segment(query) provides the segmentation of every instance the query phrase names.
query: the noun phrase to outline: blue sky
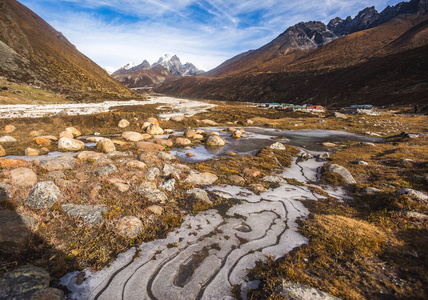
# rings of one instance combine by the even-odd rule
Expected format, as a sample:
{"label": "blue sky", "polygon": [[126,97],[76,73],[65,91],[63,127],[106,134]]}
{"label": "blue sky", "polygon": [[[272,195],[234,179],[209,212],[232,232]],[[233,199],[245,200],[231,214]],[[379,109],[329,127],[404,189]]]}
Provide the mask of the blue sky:
{"label": "blue sky", "polygon": [[301,21],[316,20],[326,22],[337,16],[345,18],[349,15],[353,17],[361,10],[369,6],[375,6],[379,12],[389,5],[393,5],[402,1],[388,0],[376,0],[372,1],[360,0],[328,0],[324,1],[314,0],[249,0],[245,1],[237,0],[19,0],[22,4],[26,5],[64,35],[82,52],[101,66],[118,68],[128,62],[140,63],[145,59],[152,63],[165,53],[177,54],[184,63],[188,61],[208,69],[213,68],[228,59],[240,53],[263,46],[291,26]]}

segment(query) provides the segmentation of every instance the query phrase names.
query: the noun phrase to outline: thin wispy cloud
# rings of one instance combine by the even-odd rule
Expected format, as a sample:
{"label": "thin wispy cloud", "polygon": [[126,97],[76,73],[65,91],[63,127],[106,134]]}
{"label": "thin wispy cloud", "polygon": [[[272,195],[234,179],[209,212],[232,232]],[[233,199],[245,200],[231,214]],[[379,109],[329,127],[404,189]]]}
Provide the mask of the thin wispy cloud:
{"label": "thin wispy cloud", "polygon": [[380,11],[388,5],[394,5],[401,1],[391,0],[360,1],[350,0],[329,0],[325,1],[307,0],[284,1],[280,0],[236,0],[232,1],[222,0],[21,0],[23,4],[28,6],[68,38],[81,51],[103,67],[109,66],[118,67],[129,61],[140,62],[145,59],[152,63],[165,53],[176,53],[184,62],[188,61],[210,69],[237,54],[260,47],[274,38],[291,26],[301,21],[317,20],[326,22],[337,16],[344,18],[350,15],[355,16],[359,11],[368,6],[375,6]]}

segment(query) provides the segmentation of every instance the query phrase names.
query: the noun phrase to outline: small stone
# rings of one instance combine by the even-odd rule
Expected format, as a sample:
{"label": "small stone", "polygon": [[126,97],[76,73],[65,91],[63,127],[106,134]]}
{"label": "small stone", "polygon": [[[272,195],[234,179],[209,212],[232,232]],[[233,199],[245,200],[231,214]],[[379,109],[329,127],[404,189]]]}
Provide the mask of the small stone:
{"label": "small stone", "polygon": [[228,179],[233,183],[239,185],[243,185],[245,183],[245,179],[243,177],[236,175],[232,175],[228,176]]}
{"label": "small stone", "polygon": [[153,205],[146,208],[154,214],[158,215],[162,215],[163,211],[164,213],[164,208],[160,207],[162,206],[155,205]]}
{"label": "small stone", "polygon": [[60,133],[59,136],[61,138],[65,138],[72,139],[74,138],[73,134],[69,131],[64,131]]}
{"label": "small stone", "polygon": [[165,194],[157,188],[155,183],[153,182],[147,182],[143,183],[137,188],[137,192],[144,197],[145,197],[150,201],[163,204],[167,201],[167,198]]}
{"label": "small stone", "polygon": [[299,157],[301,161],[306,161],[312,158],[312,155],[310,153],[306,152],[302,152]]}
{"label": "small stone", "polygon": [[175,144],[179,146],[184,146],[191,145],[192,143],[189,139],[185,138],[182,138],[180,137],[175,140]]}
{"label": "small stone", "polygon": [[7,154],[4,148],[0,145],[0,157],[3,157],[7,155]]}
{"label": "small stone", "polygon": [[158,155],[159,158],[170,161],[177,159],[177,157],[169,153],[163,152],[159,152]]}
{"label": "small stone", "polygon": [[129,190],[130,186],[127,184],[122,180],[118,178],[114,178],[107,180],[112,184],[121,192],[125,192]]}
{"label": "small stone", "polygon": [[376,147],[376,144],[369,142],[362,142],[358,144],[360,145],[367,146]]}
{"label": "small stone", "polygon": [[236,139],[240,139],[242,136],[242,134],[240,130],[237,130],[232,133],[232,138]]}
{"label": "small stone", "polygon": [[322,153],[317,156],[317,159],[320,160],[328,160],[330,156],[329,153],[325,152],[326,153]]}
{"label": "small stone", "polygon": [[195,140],[200,140],[204,139],[204,136],[200,134],[196,134],[192,137],[194,141]]}
{"label": "small stone", "polygon": [[255,194],[258,194],[268,191],[263,185],[259,184],[252,184],[251,183],[250,188]]}
{"label": "small stone", "polygon": [[16,130],[16,127],[13,125],[6,125],[4,128],[4,132],[7,133],[11,133]]}
{"label": "small stone", "polygon": [[70,170],[75,168],[76,164],[76,160],[73,156],[69,155],[63,155],[65,156],[50,158],[40,160],[39,165],[41,169],[48,171],[53,171]]}
{"label": "small stone", "polygon": [[176,122],[180,122],[184,121],[184,117],[182,116],[174,116],[170,118],[170,120]]}
{"label": "small stone", "polygon": [[347,119],[347,116],[343,114],[338,112],[334,112],[334,113],[328,116],[328,117],[332,117],[337,118]]}
{"label": "small stone", "polygon": [[115,145],[124,146],[128,145],[128,143],[120,140],[114,139],[112,141]]}
{"label": "small stone", "polygon": [[249,119],[245,122],[250,125],[254,124],[254,121],[250,119]]}
{"label": "small stone", "polygon": [[13,142],[17,142],[17,141],[14,137],[8,136],[2,136],[4,137],[0,137],[0,142],[6,143]]}
{"label": "small stone", "polygon": [[422,202],[426,204],[428,203],[428,195],[427,195],[424,193],[423,192],[412,189],[407,188],[403,188],[396,191],[396,194],[399,195],[405,195],[412,199]]}
{"label": "small stone", "polygon": [[286,150],[286,148],[282,143],[278,142],[275,143],[271,145],[270,146],[271,149],[280,150]]}
{"label": "small stone", "polygon": [[40,151],[37,149],[31,148],[27,148],[25,151],[25,156],[36,156],[40,155]]}
{"label": "small stone", "polygon": [[156,180],[156,177],[160,175],[160,170],[158,168],[154,167],[155,168],[150,168],[146,173],[146,179],[150,181],[152,181]]}
{"label": "small stone", "polygon": [[295,299],[328,300],[338,300],[340,299],[326,293],[311,287],[295,283],[289,282],[284,279],[282,284],[279,288],[280,295],[286,299]]}
{"label": "small stone", "polygon": [[21,168],[17,168],[11,171],[10,172],[9,174],[11,181],[12,184],[19,187],[28,187],[33,186],[37,183],[38,179],[36,173],[32,170],[28,168],[22,167]]}
{"label": "small stone", "polygon": [[61,206],[63,210],[67,215],[77,218],[82,218],[84,222],[88,225],[93,226],[97,226],[101,224],[103,220],[103,213],[109,210],[106,206],[86,205],[79,205],[69,204],[65,204]]}
{"label": "small stone", "polygon": [[136,142],[144,140],[144,139],[140,133],[131,131],[126,131],[121,134],[122,138],[128,141]]}
{"label": "small stone", "polygon": [[28,134],[33,137],[40,136],[44,134],[44,130],[41,130],[37,131],[32,131]]}
{"label": "small stone", "polygon": [[327,167],[327,170],[338,174],[342,176],[344,180],[347,184],[356,184],[356,182],[355,180],[349,171],[345,168],[339,165],[335,164],[332,164]]}
{"label": "small stone", "polygon": [[193,129],[189,128],[188,129],[187,128],[183,134],[184,137],[187,138],[192,138],[196,133],[197,132]]}
{"label": "small stone", "polygon": [[382,190],[372,187],[366,187],[362,189],[360,193],[361,196],[370,195],[378,194],[378,193],[382,192]]}
{"label": "small stone", "polygon": [[60,189],[51,181],[43,181],[45,182],[40,182],[36,184],[30,192],[25,201],[26,205],[34,209],[43,209],[52,207],[62,196]]}
{"label": "small stone", "polygon": [[119,121],[118,126],[120,128],[125,128],[129,126],[130,124],[131,123],[127,120],[125,119],[123,119]]}
{"label": "small stone", "polygon": [[173,177],[172,179],[167,180],[161,183],[160,188],[164,189],[162,190],[170,191],[170,192],[174,190],[175,189],[175,185],[176,181]]}
{"label": "small stone", "polygon": [[220,135],[219,132],[212,132],[208,135],[212,136],[211,135],[219,136]]}
{"label": "small stone", "polygon": [[115,164],[109,164],[97,170],[96,173],[99,176],[107,176],[118,173],[119,171]]}
{"label": "small stone", "polygon": [[257,170],[248,168],[246,168],[243,170],[243,174],[246,176],[253,177],[257,177],[261,175],[261,172]]}
{"label": "small stone", "polygon": [[220,146],[220,147],[225,145],[226,143],[226,141],[219,136],[215,135],[211,135],[207,138],[206,143],[206,145],[209,146]]}
{"label": "small stone", "polygon": [[199,200],[211,206],[213,205],[212,201],[210,200],[207,192],[206,191],[199,188],[194,188],[190,190],[187,190],[185,194],[192,197],[197,200]]}
{"label": "small stone", "polygon": [[189,157],[193,157],[196,155],[194,154],[189,152],[185,154],[187,155],[185,156]]}
{"label": "small stone", "polygon": [[117,150],[114,144],[110,139],[106,138],[105,138],[103,139],[97,143],[96,147],[98,150],[102,150],[105,153],[109,153]]}
{"label": "small stone", "polygon": [[356,160],[358,161],[353,161],[352,164],[364,166],[370,165],[366,162],[361,160]]}
{"label": "small stone", "polygon": [[159,122],[157,118],[153,117],[149,117],[147,120],[148,123],[152,124],[159,125]]}
{"label": "small stone", "polygon": [[133,160],[129,161],[126,165],[127,167],[141,169],[143,170],[147,168],[147,165],[143,162],[135,160]]}
{"label": "small stone", "polygon": [[40,150],[40,154],[43,155],[45,155],[49,153],[50,152],[48,148],[44,147],[43,146]]}
{"label": "small stone", "polygon": [[278,176],[268,175],[270,176],[265,176],[263,179],[264,182],[275,183],[281,183],[286,182],[285,180]]}
{"label": "small stone", "polygon": [[237,154],[235,152],[229,151],[227,151],[224,153],[230,156],[236,156]]}
{"label": "small stone", "polygon": [[12,168],[28,166],[30,164],[26,161],[21,159],[8,159],[0,158],[0,167],[14,167]]}
{"label": "small stone", "polygon": [[61,151],[79,151],[84,149],[85,148],[85,144],[81,141],[73,139],[63,137],[59,139],[58,144],[58,150]]}
{"label": "small stone", "polygon": [[151,124],[147,127],[146,131],[148,134],[155,135],[163,135],[164,133],[162,128],[157,124]]}
{"label": "small stone", "polygon": [[117,151],[112,151],[107,154],[107,158],[110,159],[116,159],[121,158],[126,156],[128,155],[123,152]]}
{"label": "small stone", "polygon": [[152,150],[157,151],[161,151],[165,150],[165,147],[161,145],[149,142],[144,142],[140,141],[135,143],[138,149],[144,151],[148,151]]}
{"label": "small stone", "polygon": [[203,119],[205,120],[201,120],[202,123],[208,125],[213,126],[217,126],[218,124],[214,121],[207,119]]}
{"label": "small stone", "polygon": [[49,146],[51,144],[51,140],[47,139],[43,137],[37,137],[33,138],[33,141],[38,145],[45,146]]}
{"label": "small stone", "polygon": [[173,142],[172,140],[162,139],[154,139],[152,142],[156,144],[163,145],[161,146],[171,147],[173,146]]}
{"label": "small stone", "polygon": [[210,185],[214,183],[214,182],[218,180],[218,177],[214,174],[206,172],[207,173],[194,173],[189,175],[185,180],[186,184],[187,183],[198,185]]}
{"label": "small stone", "polygon": [[336,147],[337,147],[337,144],[329,142],[325,142],[321,144],[325,147],[331,148]]}
{"label": "small stone", "polygon": [[67,131],[71,133],[74,137],[78,137],[81,136],[81,132],[74,127],[69,127],[64,130]]}
{"label": "small stone", "polygon": [[234,132],[237,130],[235,129],[236,128],[230,127],[226,130],[230,132]]}
{"label": "small stone", "polygon": [[181,174],[182,172],[182,171],[168,164],[165,164],[163,170],[163,172],[164,176],[168,176],[172,174]]}
{"label": "small stone", "polygon": [[115,229],[116,233],[126,238],[135,238],[143,232],[143,224],[141,220],[135,217],[129,216],[127,216],[118,221],[117,225],[116,223]]}

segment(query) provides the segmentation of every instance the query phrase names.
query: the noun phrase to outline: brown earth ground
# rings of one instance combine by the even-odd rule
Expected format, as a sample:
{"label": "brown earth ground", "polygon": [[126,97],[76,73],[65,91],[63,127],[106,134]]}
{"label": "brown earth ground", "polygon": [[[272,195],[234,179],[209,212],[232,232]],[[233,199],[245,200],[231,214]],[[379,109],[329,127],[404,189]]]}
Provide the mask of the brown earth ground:
{"label": "brown earth ground", "polygon": [[[309,218],[301,222],[300,232],[309,238],[310,242],[277,261],[269,260],[267,264],[260,263],[250,275],[262,281],[261,288],[250,295],[250,299],[270,298],[278,300],[277,285],[284,279],[309,285],[345,299],[382,298],[428,298],[427,284],[428,256],[426,245],[428,238],[427,219],[413,217],[407,211],[428,214],[428,205],[394,194],[395,189],[407,187],[428,193],[428,140],[426,135],[419,138],[401,139],[401,131],[428,133],[428,115],[412,114],[412,107],[403,107],[382,111],[382,116],[349,115],[347,120],[301,113],[293,113],[259,108],[243,103],[214,102],[219,105],[208,112],[186,119],[182,122],[160,121],[161,128],[181,129],[203,126],[201,120],[210,119],[222,126],[258,126],[293,130],[304,129],[318,129],[341,130],[363,134],[370,132],[384,137],[387,142],[376,147],[347,143],[334,147],[330,160],[347,168],[359,184],[349,188],[355,199],[342,202],[332,198],[306,203],[312,213]],[[84,185],[75,184],[60,186],[65,196],[61,203],[108,205],[109,209],[102,224],[97,227],[86,226],[80,220],[66,216],[58,205],[40,212],[25,207],[22,202],[30,188],[18,190],[9,202],[0,202],[0,209],[11,209],[34,216],[39,223],[26,245],[15,253],[0,252],[0,274],[27,263],[47,268],[56,279],[69,271],[89,267],[98,269],[110,263],[118,254],[139,243],[163,237],[175,227],[180,225],[185,214],[194,214],[207,207],[184,197],[184,191],[192,186],[178,183],[175,191],[166,195],[176,200],[163,207],[164,211],[158,216],[147,209],[152,203],[131,192],[120,193],[106,180],[90,177],[97,166],[94,162],[80,162],[74,170],[65,171],[66,180],[85,181]],[[140,131],[144,121],[160,112],[157,108],[162,105],[147,105],[136,107],[115,108],[111,112],[90,116],[63,116],[34,119],[0,119],[0,129],[12,123],[17,129],[8,135],[15,137],[19,142],[2,144],[8,155],[22,155],[27,147],[38,148],[28,133],[35,130],[44,130],[44,135],[57,135],[67,127],[74,126],[87,136],[97,132],[104,134],[118,134],[125,131]],[[298,152],[289,146],[284,153],[265,149],[250,157],[226,157],[194,164],[186,163],[192,169],[216,173],[220,183],[229,183],[228,175],[235,174],[244,176],[247,184],[260,183],[260,178],[248,178],[243,175],[243,168],[255,168],[264,175],[279,167],[274,157],[285,167]],[[114,233],[113,224],[122,217],[132,214],[144,221],[144,232],[135,239],[126,239]],[[144,180],[144,175],[127,168],[121,159],[115,159],[122,179],[135,185]],[[381,188],[382,192],[374,196],[359,196],[359,192],[366,186]],[[340,178],[324,170],[323,184],[342,184]],[[128,152],[130,158],[136,158],[137,152],[133,143],[117,146],[117,150]],[[223,211],[235,203],[214,197],[214,206]],[[40,181],[48,180],[48,174],[33,164]],[[129,120],[131,125],[124,130],[116,126],[122,118]],[[6,180],[10,167],[2,167],[1,178]],[[368,167],[351,164],[356,159],[368,162]],[[51,152],[57,149],[56,142],[48,147]]]}

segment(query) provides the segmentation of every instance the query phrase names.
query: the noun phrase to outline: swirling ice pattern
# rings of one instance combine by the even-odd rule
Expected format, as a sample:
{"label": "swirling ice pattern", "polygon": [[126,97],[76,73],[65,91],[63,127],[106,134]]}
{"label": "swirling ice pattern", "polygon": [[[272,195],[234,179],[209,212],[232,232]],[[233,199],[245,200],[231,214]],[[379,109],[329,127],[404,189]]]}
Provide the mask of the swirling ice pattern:
{"label": "swirling ice pattern", "polygon": [[231,186],[210,188],[211,191],[220,190],[229,194],[234,198],[242,200],[241,204],[234,206],[223,217],[215,210],[210,210],[194,216],[188,216],[180,228],[169,234],[167,238],[140,245],[136,252],[134,249],[110,267],[96,273],[89,273],[85,284],[79,288],[72,285],[72,277],[68,285],[74,292],[73,297],[81,299],[190,299],[226,299],[231,294],[232,286],[244,283],[248,270],[255,266],[256,260],[264,260],[268,254],[277,258],[283,256],[293,249],[308,241],[297,232],[296,218],[308,216],[308,212],[300,200],[316,200],[317,196],[306,187],[301,187],[284,184],[259,196],[246,189]]}

